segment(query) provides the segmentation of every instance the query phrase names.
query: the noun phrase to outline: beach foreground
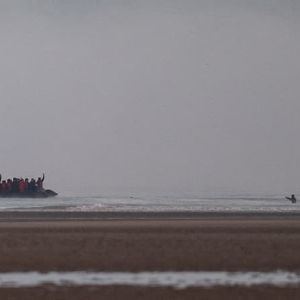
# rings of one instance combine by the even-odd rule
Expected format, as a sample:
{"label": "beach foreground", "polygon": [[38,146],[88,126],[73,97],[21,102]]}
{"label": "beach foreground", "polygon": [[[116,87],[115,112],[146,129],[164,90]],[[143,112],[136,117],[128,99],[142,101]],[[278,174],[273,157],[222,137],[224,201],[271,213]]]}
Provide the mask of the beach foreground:
{"label": "beach foreground", "polygon": [[[88,213],[84,220],[69,218],[62,220],[48,219],[44,221],[36,218],[14,219],[0,218],[0,272],[29,271],[125,271],[137,272],[146,271],[270,271],[283,270],[296,271],[300,270],[300,220],[296,217],[215,217],[202,217],[181,219],[167,218],[150,218],[88,219]],[[294,299],[300,296],[300,289],[293,287],[280,288],[272,287],[236,287],[190,288],[179,290],[168,288],[151,288],[114,286],[98,287],[63,287],[47,286],[32,288],[0,288],[0,299],[133,299],[198,299],[202,296],[206,299],[234,298],[253,299]]]}

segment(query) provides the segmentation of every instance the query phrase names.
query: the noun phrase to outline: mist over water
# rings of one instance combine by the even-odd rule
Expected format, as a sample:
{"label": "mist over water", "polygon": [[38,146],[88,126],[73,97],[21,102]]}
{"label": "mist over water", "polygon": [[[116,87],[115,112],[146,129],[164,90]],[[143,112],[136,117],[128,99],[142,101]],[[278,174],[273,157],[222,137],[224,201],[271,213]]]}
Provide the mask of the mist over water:
{"label": "mist over water", "polygon": [[45,187],[54,189],[61,195],[82,195],[116,193],[129,195],[135,192],[149,192],[163,194],[184,193],[202,195],[208,192],[240,194],[251,193],[272,194],[299,193],[300,145],[298,134],[300,123],[299,79],[300,71],[299,51],[300,47],[299,26],[300,2],[295,0],[238,1],[232,0],[121,1],[91,0],[85,1],[49,0],[0,1],[0,134],[2,141],[0,148],[1,173],[6,177],[37,177],[46,172]]}

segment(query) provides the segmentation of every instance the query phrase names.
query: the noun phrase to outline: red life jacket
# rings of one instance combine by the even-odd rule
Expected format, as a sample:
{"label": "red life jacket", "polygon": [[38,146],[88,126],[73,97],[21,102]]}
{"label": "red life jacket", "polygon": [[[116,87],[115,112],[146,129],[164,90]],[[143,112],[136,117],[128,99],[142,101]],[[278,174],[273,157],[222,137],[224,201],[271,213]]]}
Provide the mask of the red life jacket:
{"label": "red life jacket", "polygon": [[8,181],[10,182],[7,182],[6,187],[7,192],[11,192],[12,190],[12,182]]}
{"label": "red life jacket", "polygon": [[2,192],[7,192],[7,183],[5,182],[3,182],[1,183],[2,187]]}
{"label": "red life jacket", "polygon": [[25,192],[26,188],[25,181],[24,180],[20,180],[19,183],[19,191],[21,192]]}

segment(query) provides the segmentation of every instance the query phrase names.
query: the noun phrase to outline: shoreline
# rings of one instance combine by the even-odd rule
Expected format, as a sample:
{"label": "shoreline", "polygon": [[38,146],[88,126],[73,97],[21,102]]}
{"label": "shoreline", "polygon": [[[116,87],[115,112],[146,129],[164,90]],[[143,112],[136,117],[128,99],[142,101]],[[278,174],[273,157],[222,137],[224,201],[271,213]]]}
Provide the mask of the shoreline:
{"label": "shoreline", "polygon": [[134,212],[117,212],[99,211],[95,212],[87,211],[83,212],[67,211],[0,211],[0,222],[7,221],[35,221],[33,220],[44,221],[59,220],[63,221],[74,220],[117,220],[160,220],[158,219],[165,220],[179,220],[216,219],[254,219],[281,219],[286,220],[293,219],[297,220],[300,219],[300,212],[244,212],[195,212],[179,211],[157,212],[144,212],[140,211]]}
{"label": "shoreline", "polygon": [[295,288],[288,288],[260,287],[252,288],[230,287],[206,288],[175,289],[169,288],[149,288],[120,286],[102,287],[101,288],[93,286],[87,287],[60,287],[47,286],[38,288],[21,288],[17,289],[11,288],[6,288],[0,289],[0,298],[12,300],[33,300],[31,299],[56,300],[103,300],[111,299],[118,300],[128,300],[136,299],[143,300],[183,300],[181,299],[196,300],[203,299],[208,300],[231,299],[260,300],[264,300],[268,299],[273,300],[292,300],[299,299],[300,293],[299,289]]}

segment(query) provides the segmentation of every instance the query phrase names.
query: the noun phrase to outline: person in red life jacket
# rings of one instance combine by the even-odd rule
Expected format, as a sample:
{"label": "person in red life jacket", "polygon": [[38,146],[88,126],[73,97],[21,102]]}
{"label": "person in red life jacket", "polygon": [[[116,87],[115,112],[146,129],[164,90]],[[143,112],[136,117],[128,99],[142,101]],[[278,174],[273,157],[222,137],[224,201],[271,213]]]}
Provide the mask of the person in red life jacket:
{"label": "person in red life jacket", "polygon": [[27,178],[26,177],[24,183],[25,187],[25,191],[27,192],[29,188],[29,179]]}
{"label": "person in red life jacket", "polygon": [[43,172],[43,177],[41,177],[43,178],[39,177],[36,183],[37,185],[37,189],[38,191],[42,191],[43,189],[43,183],[45,178],[45,174]]}
{"label": "person in red life jacket", "polygon": [[5,193],[7,192],[7,182],[4,180],[3,179],[1,186],[2,184],[2,192]]}
{"label": "person in red life jacket", "polygon": [[7,192],[10,193],[12,192],[12,180],[11,179],[7,179]]}
{"label": "person in red life jacket", "polygon": [[19,185],[19,191],[20,193],[24,193],[26,190],[25,182],[23,178],[21,178],[18,183]]}

